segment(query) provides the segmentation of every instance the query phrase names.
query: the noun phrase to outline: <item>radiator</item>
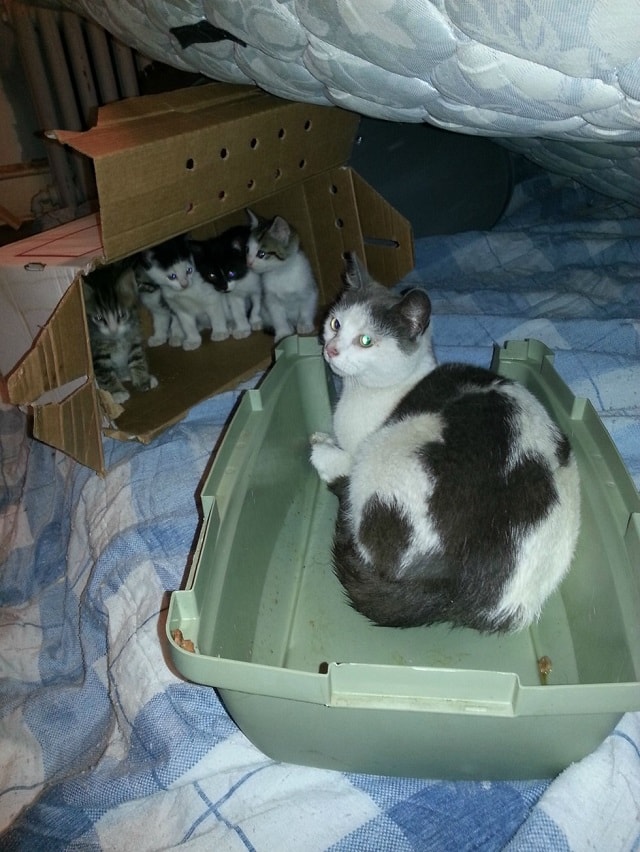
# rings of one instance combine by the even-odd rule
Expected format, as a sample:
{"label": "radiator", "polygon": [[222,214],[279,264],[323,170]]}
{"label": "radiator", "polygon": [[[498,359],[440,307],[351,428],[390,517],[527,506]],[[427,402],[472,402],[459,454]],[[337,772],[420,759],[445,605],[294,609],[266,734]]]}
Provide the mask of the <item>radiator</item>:
{"label": "radiator", "polygon": [[[16,38],[20,57],[28,83],[41,135],[52,129],[84,130],[94,123],[99,105],[139,94],[137,64],[143,62],[137,54],[110,35],[98,25],[71,12],[33,6],[14,0],[4,0]],[[55,142],[44,140],[52,176],[57,190],[60,208],[67,214],[63,218],[73,218],[85,212],[97,195],[90,161]]]}

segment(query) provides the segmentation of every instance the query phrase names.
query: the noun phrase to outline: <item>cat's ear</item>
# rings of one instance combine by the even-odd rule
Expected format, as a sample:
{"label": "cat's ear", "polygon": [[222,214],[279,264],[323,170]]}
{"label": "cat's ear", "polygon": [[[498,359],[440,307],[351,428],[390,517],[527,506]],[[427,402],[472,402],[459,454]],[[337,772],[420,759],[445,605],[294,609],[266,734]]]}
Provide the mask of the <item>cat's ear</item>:
{"label": "cat's ear", "polygon": [[247,207],[246,212],[248,216],[251,228],[253,229],[257,228],[260,223],[260,218],[254,213],[252,209]]}
{"label": "cat's ear", "polygon": [[429,325],[431,314],[431,302],[426,292],[419,289],[412,289],[405,293],[395,309],[402,317],[409,331],[412,338],[416,338],[425,332]]}
{"label": "cat's ear", "polygon": [[204,252],[204,243],[201,241],[192,239],[188,239],[188,247],[194,260],[194,262],[203,258]]}
{"label": "cat's ear", "polygon": [[137,301],[137,284],[134,272],[133,267],[129,266],[121,270],[113,270],[117,275],[116,288],[119,298],[123,305],[130,307]]}
{"label": "cat's ear", "polygon": [[273,220],[269,228],[269,233],[276,241],[285,246],[289,244],[293,236],[292,228],[286,220],[281,216],[276,216]]}
{"label": "cat's ear", "polygon": [[346,268],[345,271],[345,283],[349,289],[360,290],[367,288],[372,280],[365,266],[364,266],[355,252],[349,252],[345,257]]}

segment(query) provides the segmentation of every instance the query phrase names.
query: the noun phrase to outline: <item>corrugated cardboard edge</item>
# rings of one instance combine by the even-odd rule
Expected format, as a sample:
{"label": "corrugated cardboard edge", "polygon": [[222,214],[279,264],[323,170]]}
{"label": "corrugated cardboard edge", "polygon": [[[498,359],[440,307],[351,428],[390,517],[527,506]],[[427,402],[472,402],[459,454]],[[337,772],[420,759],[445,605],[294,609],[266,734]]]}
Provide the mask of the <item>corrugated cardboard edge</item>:
{"label": "corrugated cardboard edge", "polygon": [[[8,401],[16,405],[29,406],[33,414],[33,431],[34,437],[68,454],[83,464],[104,474],[104,462],[101,433],[102,422],[93,375],[93,369],[79,276],[67,290],[47,323],[38,334],[32,346],[6,380],[5,384]],[[85,383],[61,401],[38,405],[37,400],[45,394],[84,377]]]}

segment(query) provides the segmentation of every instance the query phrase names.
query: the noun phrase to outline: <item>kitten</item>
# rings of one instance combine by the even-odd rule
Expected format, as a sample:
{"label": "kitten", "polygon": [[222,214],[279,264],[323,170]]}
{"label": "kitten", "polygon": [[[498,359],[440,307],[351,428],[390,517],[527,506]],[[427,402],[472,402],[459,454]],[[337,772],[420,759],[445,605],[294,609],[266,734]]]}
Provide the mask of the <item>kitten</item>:
{"label": "kitten", "polygon": [[119,263],[98,268],[83,277],[83,292],[95,378],[99,387],[110,393],[116,403],[122,403],[129,399],[131,393],[123,386],[123,381],[129,381],[136,390],[146,391],[159,385],[157,379],[149,373],[146,357],[143,348],[135,277],[131,267]]}
{"label": "kitten", "polygon": [[266,326],[273,327],[276,342],[294,333],[309,334],[315,330],[315,317],[318,300],[318,290],[309,261],[300,246],[300,240],[294,229],[281,215],[269,220],[258,216],[251,210],[247,209],[251,225],[247,246],[247,266],[262,276],[263,298],[263,316]]}
{"label": "kitten", "polygon": [[580,492],[577,465],[568,440],[532,394],[521,385],[482,368],[461,364],[436,365],[430,338],[430,302],[425,292],[415,289],[402,296],[376,284],[353,256],[346,277],[347,290],[328,315],[324,329],[324,358],[343,384],[333,421],[333,437],[320,432],[312,436],[311,460],[319,475],[340,497],[333,549],[335,571],[354,607],[378,625],[406,627],[444,622],[490,632],[521,630],[538,618],[545,600],[555,590],[571,564],[580,525]]}
{"label": "kitten", "polygon": [[[204,241],[191,241],[191,248],[196,268],[204,280],[214,286],[216,290],[226,294],[225,304],[232,327],[231,335],[238,339],[249,336],[252,330],[260,330],[263,326],[261,313],[262,289],[260,275],[247,267],[247,246],[250,230],[248,226],[239,225],[228,229],[218,236]],[[249,307],[249,315],[247,318],[247,303]]]}
{"label": "kitten", "polygon": [[138,254],[136,275],[139,283],[140,299],[152,314],[154,329],[153,335],[149,339],[149,345],[156,346],[168,341],[170,345],[189,350],[198,348],[202,341],[200,332],[201,328],[211,328],[211,340],[218,341],[228,338],[229,334],[223,296],[205,282],[195,268],[190,245],[185,235],[170,239]]}

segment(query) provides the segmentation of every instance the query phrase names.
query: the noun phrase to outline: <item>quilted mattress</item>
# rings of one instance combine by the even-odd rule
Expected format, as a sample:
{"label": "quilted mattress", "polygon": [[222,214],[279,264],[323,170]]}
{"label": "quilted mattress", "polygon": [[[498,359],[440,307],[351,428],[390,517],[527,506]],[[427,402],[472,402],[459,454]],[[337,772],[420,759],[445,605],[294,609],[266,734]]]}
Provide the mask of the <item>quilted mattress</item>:
{"label": "quilted mattress", "polygon": [[[605,193],[633,201],[640,197],[640,4],[635,0],[322,0],[113,0],[103,4],[88,0],[63,0],[62,5],[94,20],[147,57],[218,80],[257,84],[270,92],[288,99],[338,105],[368,116],[400,122],[427,122],[445,129],[495,138],[555,171],[566,172]],[[179,29],[203,23],[199,31]]]}

